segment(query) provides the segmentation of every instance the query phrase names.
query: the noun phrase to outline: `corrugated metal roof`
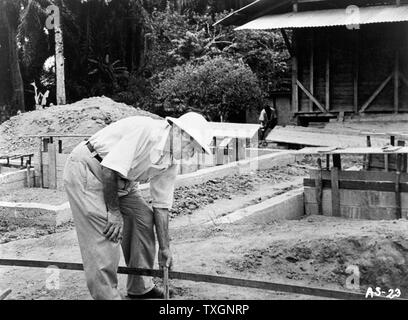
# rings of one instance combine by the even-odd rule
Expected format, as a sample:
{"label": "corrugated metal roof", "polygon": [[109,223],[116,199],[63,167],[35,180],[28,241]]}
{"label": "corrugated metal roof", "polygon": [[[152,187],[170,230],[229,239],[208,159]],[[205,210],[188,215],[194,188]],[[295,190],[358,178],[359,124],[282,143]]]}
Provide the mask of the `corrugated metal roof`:
{"label": "corrugated metal roof", "polygon": [[337,9],[297,12],[293,12],[275,15],[266,15],[251,21],[239,27],[234,30],[253,29],[268,29],[291,28],[322,27],[376,23],[387,22],[395,22],[408,21],[408,5],[402,5],[400,6],[376,6],[359,8],[355,6],[350,7],[346,9]]}
{"label": "corrugated metal roof", "polygon": [[[286,6],[287,11],[291,11],[292,5],[290,0],[255,0],[255,1],[229,14],[222,19],[213,24],[214,26],[219,24],[224,26],[235,25],[241,25],[261,16],[268,14],[274,13],[274,11],[282,8]],[[285,10],[281,12],[286,12]]]}

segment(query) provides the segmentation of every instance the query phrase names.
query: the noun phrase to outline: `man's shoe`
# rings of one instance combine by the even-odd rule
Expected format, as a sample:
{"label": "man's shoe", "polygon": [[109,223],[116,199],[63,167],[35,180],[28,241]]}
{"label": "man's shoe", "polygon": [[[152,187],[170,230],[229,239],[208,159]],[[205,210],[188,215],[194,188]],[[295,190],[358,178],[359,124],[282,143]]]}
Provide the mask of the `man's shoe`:
{"label": "man's shoe", "polygon": [[[164,290],[156,286],[154,286],[151,290],[146,293],[142,295],[138,295],[128,294],[127,297],[131,299],[164,299]],[[169,294],[170,298],[172,295],[173,297],[174,291],[173,289],[169,289]]]}

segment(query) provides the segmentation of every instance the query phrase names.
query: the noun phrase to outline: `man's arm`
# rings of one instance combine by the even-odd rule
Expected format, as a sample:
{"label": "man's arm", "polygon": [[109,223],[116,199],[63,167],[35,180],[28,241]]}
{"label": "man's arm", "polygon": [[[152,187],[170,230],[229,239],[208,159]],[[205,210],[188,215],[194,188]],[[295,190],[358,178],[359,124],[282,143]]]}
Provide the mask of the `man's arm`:
{"label": "man's arm", "polygon": [[160,269],[165,266],[171,269],[172,263],[172,255],[170,250],[169,227],[168,229],[169,223],[169,210],[164,208],[153,208],[154,214],[154,223],[156,228],[156,232],[159,244],[159,250],[158,257]]}
{"label": "man's arm", "polygon": [[123,218],[119,208],[119,204],[117,176],[116,172],[106,167],[102,167],[102,174],[103,192],[105,201],[108,211],[108,220],[105,228],[103,232],[106,237],[107,238],[112,241],[117,242],[122,238],[123,226]]}

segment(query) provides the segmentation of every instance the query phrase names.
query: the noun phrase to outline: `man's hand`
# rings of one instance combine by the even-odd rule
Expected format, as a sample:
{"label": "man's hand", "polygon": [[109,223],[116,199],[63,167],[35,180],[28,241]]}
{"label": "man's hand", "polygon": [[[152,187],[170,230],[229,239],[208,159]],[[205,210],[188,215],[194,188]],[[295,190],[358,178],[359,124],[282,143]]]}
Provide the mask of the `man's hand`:
{"label": "man's hand", "polygon": [[173,262],[172,254],[170,250],[171,249],[159,249],[158,256],[159,268],[162,269],[165,267],[169,268],[170,269],[172,268]]}
{"label": "man's hand", "polygon": [[123,226],[124,223],[123,220],[122,214],[119,212],[115,212],[115,213],[108,211],[108,220],[105,228],[103,232],[106,238],[110,239],[109,240],[114,242],[118,242],[122,240]]}

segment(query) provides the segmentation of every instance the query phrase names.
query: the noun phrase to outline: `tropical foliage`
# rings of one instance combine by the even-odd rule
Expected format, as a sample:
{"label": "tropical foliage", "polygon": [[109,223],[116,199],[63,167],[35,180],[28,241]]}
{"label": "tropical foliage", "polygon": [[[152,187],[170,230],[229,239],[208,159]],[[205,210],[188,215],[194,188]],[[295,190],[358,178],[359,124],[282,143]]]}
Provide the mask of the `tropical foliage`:
{"label": "tropical foliage", "polygon": [[[289,58],[280,33],[274,32],[236,32],[231,28],[213,27],[213,23],[232,10],[252,1],[195,0],[0,0],[0,105],[9,105],[12,112],[31,110],[35,104],[31,83],[35,82],[41,92],[50,91],[50,103],[55,101],[55,83],[52,68],[45,67],[43,63],[51,61],[55,51],[53,30],[45,29],[46,7],[54,3],[60,8],[63,31],[67,98],[69,102],[96,95],[105,95],[132,105],[166,114],[176,114],[187,108],[199,109],[210,117],[226,120],[237,115],[245,108],[256,103],[271,91],[285,87],[288,74],[287,59]],[[186,85],[181,81],[199,81],[191,75],[204,79],[210,78],[222,85],[225,91],[209,87],[197,96],[188,93]],[[250,86],[246,93],[241,92],[235,83],[240,83]],[[237,102],[252,96],[254,102],[246,105]],[[168,92],[171,87],[183,95],[176,97]],[[174,99],[181,100],[175,104]]]}

